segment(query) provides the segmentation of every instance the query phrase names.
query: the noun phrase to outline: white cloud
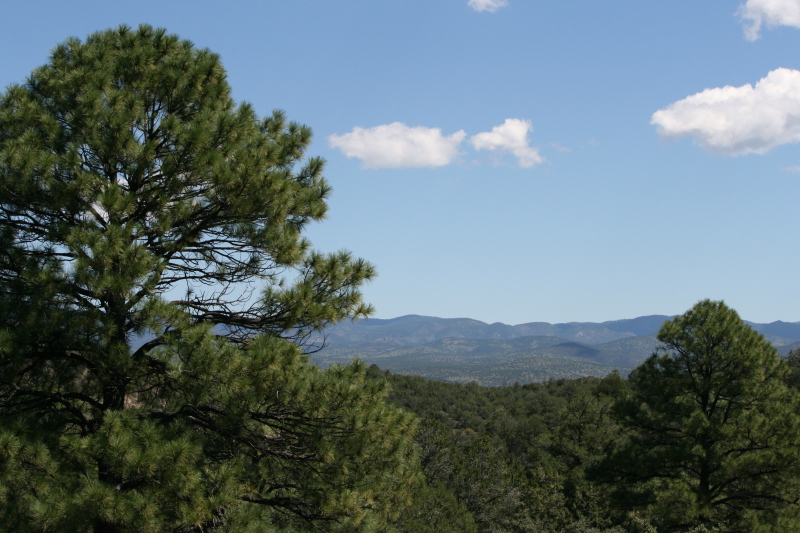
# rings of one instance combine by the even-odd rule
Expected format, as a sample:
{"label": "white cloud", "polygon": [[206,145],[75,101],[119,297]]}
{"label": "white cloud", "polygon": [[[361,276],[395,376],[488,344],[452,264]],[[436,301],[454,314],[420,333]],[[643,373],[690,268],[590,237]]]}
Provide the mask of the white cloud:
{"label": "white cloud", "polygon": [[733,155],[752,153],[764,153],[778,145],[800,142],[800,71],[784,68],[779,68],[770,72],[754,86],[747,84],[740,87],[727,86],[720,88],[707,89],[676,102],[653,114],[651,124],[657,126],[659,134],[664,138],[673,139],[684,137],[693,137],[697,143],[712,152]]}
{"label": "white cloud", "polygon": [[779,26],[788,26],[800,28],[800,0],[748,0],[745,4],[740,6],[738,13],[745,24],[745,35],[748,40],[755,40],[759,38],[761,29],[764,24],[770,27]]}
{"label": "white cloud", "polygon": [[327,138],[331,147],[339,149],[348,157],[355,157],[362,160],[365,168],[375,169],[381,168],[428,167],[444,166],[452,162],[458,155],[458,148],[467,134],[462,130],[445,137],[439,128],[411,127],[399,122],[389,124],[368,128],[355,127],[351,132],[341,135],[332,135]]}
{"label": "white cloud", "polygon": [[[365,168],[373,169],[388,168],[438,167],[450,164],[460,155],[459,148],[467,135],[462,129],[448,136],[443,135],[441,129],[421,126],[411,127],[399,122],[369,128],[355,127],[351,132],[340,135],[335,134],[328,137],[328,142],[331,147],[339,150],[347,156],[361,159]],[[521,168],[530,168],[545,161],[538,149],[530,146],[528,136],[533,127],[529,120],[510,118],[488,132],[483,132],[470,137],[470,143],[475,150],[485,150],[513,154]]]}
{"label": "white cloud", "polygon": [[521,119],[509,118],[501,125],[493,127],[492,131],[480,133],[471,137],[470,142],[476,150],[492,150],[510,152],[518,159],[518,163],[521,167],[529,168],[544,161],[543,157],[539,154],[538,149],[529,146],[528,132],[532,130],[532,125],[530,121]]}
{"label": "white cloud", "polygon": [[492,13],[496,11],[500,8],[508,5],[508,0],[469,0],[468,5],[476,11],[480,12],[487,11]]}

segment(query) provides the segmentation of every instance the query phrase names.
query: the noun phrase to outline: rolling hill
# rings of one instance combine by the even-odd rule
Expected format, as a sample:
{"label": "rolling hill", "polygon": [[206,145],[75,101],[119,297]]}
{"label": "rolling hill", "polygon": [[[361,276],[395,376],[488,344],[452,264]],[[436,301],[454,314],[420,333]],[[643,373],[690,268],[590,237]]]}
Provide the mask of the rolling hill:
{"label": "rolling hill", "polygon": [[[410,315],[387,320],[373,319],[338,324],[329,328],[315,342],[327,344],[324,349],[311,355],[313,361],[322,365],[345,362],[357,358],[395,373],[417,375],[432,379],[460,382],[475,382],[488,386],[545,381],[551,379],[603,376],[615,370],[624,376],[653,353],[659,344],[654,335],[669,316],[657,315],[598,323],[568,323],[554,324],[539,322],[516,325],[490,324],[467,318],[447,319],[414,315]],[[800,345],[800,323],[776,322],[769,324],[747,323],[766,336],[783,355]]]}

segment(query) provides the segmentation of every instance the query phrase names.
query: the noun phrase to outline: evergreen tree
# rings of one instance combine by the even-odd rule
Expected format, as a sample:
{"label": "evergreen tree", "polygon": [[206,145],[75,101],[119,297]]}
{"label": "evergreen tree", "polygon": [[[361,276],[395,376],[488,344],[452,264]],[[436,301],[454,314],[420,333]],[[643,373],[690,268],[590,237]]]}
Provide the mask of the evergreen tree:
{"label": "evergreen tree", "polygon": [[685,314],[664,324],[657,337],[665,346],[631,374],[632,396],[619,404],[623,422],[634,431],[629,442],[605,466],[623,486],[624,508],[641,507],[660,531],[687,531],[692,528],[707,527],[719,531],[743,532],[796,530],[800,472],[800,423],[797,394],[785,385],[787,366],[765,339],[741,321],[737,313],[723,303],[705,300],[700,302]]}
{"label": "evergreen tree", "polygon": [[[473,438],[465,438],[447,429],[444,425],[432,420],[422,420],[417,437],[423,469],[428,486],[451,492],[471,514],[479,531],[495,533],[533,531],[537,529],[524,500],[525,490],[524,475],[504,448],[496,445],[487,437],[478,437],[472,432]],[[458,517],[455,508],[443,510]]]}
{"label": "evergreen tree", "polygon": [[364,380],[365,369],[358,364],[321,371],[309,364],[303,352],[320,348],[311,335],[329,323],[372,312],[361,300],[360,286],[374,276],[373,266],[344,252],[327,255],[312,251],[302,232],[306,224],[324,218],[329,190],[320,158],[303,158],[312,134],[307,127],[287,122],[279,111],[262,120],[248,104],[234,104],[219,57],[161,30],[145,26],[94,33],[84,42],[72,38],[54,49],[49,63],[35,70],[24,84],[10,86],[0,98],[0,521],[13,531],[262,531],[303,528],[302,524],[368,528],[401,508],[416,477],[412,440],[412,417],[384,403],[384,384]]}

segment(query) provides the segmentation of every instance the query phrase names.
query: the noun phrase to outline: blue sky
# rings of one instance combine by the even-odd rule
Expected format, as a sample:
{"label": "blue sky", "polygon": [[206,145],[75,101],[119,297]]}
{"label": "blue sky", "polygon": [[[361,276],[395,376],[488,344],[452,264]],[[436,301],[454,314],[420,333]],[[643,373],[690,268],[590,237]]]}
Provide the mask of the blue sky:
{"label": "blue sky", "polygon": [[800,321],[800,54],[800,0],[670,1],[402,0],[237,2],[139,1],[5,2],[0,19],[0,84],[21,83],[32,69],[46,62],[50,48],[65,39],[124,24],[146,23],[166,29],[221,54],[236,99],[250,101],[262,116],[277,108],[316,132],[310,153],[327,159],[326,175],[334,189],[327,220],[309,228],[308,236],[319,250],[348,249],[376,264],[380,276],[364,290],[380,318],[419,314],[509,323],[595,321],[684,312],[701,298],[723,299],[752,322]]}

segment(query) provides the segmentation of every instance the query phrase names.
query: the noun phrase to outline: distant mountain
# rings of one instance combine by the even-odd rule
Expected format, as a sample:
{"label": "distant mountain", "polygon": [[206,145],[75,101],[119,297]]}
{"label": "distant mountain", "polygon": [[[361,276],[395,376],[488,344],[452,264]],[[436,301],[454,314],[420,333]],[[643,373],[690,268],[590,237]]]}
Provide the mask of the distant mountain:
{"label": "distant mountain", "polygon": [[768,324],[760,324],[744,321],[751,327],[763,335],[777,347],[788,345],[793,343],[800,342],[800,323],[791,323],[780,321],[773,322]]}
{"label": "distant mountain", "polygon": [[610,365],[604,362],[604,353],[594,347],[555,337],[543,336],[529,336],[505,340],[483,339],[447,338],[420,345],[392,346],[383,342],[344,346],[329,346],[319,353],[312,355],[312,359],[322,364],[341,363],[355,357],[396,373],[421,376],[432,379],[463,382],[474,381],[487,386],[541,381],[551,378],[569,378],[588,375],[603,376],[615,370],[627,375],[630,368]]}
{"label": "distant mountain", "polygon": [[603,353],[603,361],[607,364],[631,369],[637,366],[648,357],[654,353],[656,349],[660,344],[654,335],[639,335],[641,336],[628,337],[607,343],[593,346]]}
{"label": "distant mountain", "polygon": [[636,336],[649,335],[655,336],[662,326],[664,322],[674,317],[663,315],[651,315],[637,318],[603,322],[602,325],[610,330],[618,332],[631,333]]}
{"label": "distant mountain", "polygon": [[[355,357],[396,373],[418,375],[433,379],[464,382],[475,381],[483,385],[498,385],[590,376],[603,376],[613,371],[626,375],[654,352],[659,344],[655,335],[665,321],[673,318],[664,314],[598,323],[563,323],[555,324],[536,322],[511,326],[500,323],[489,324],[468,318],[447,319],[415,315],[409,315],[388,320],[372,319],[334,325],[324,332],[325,348],[312,356],[312,360],[323,365],[347,361]],[[783,356],[800,345],[800,323],[774,322],[770,324],[747,323],[766,336]]]}
{"label": "distant mountain", "polygon": [[535,322],[511,326],[500,323],[489,324],[476,320],[464,318],[449,319],[416,315],[409,315],[392,319],[371,319],[337,324],[326,331],[328,344],[340,346],[391,339],[404,345],[417,345],[448,338],[491,339],[500,340],[526,336],[550,336],[590,344],[605,343],[625,337],[652,334],[656,333],[668,316],[654,316],[600,323],[581,323],[577,322],[553,324],[542,322]]}

